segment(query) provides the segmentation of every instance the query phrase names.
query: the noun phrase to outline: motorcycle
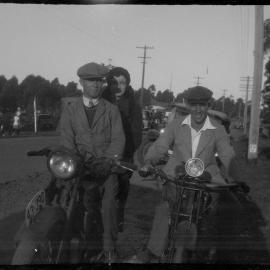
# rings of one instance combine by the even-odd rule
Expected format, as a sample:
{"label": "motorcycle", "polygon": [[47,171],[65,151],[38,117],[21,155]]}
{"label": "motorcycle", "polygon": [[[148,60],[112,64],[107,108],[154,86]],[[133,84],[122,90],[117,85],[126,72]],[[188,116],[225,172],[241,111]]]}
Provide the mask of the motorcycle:
{"label": "motorcycle", "polygon": [[[165,226],[168,232],[168,236],[163,254],[160,258],[159,263],[195,263],[203,261],[207,263],[214,262],[217,253],[218,239],[211,239],[209,232],[214,229],[208,227],[206,222],[211,206],[212,194],[216,192],[236,191],[245,192],[249,191],[245,183],[238,182],[223,184],[215,183],[211,182],[211,178],[210,174],[205,173],[204,162],[198,158],[191,158],[185,163],[184,168],[174,178],[167,175],[160,169],[154,168],[147,173],[138,171],[142,177],[146,177],[150,175],[161,180],[162,185],[171,184],[176,188],[176,196],[177,200],[171,205],[167,204],[167,210],[169,217],[168,222]],[[152,181],[152,176],[151,179],[144,179]]]}
{"label": "motorcycle", "polygon": [[[68,263],[89,262],[96,259],[96,254],[101,250],[89,250],[85,233],[87,212],[83,205],[83,192],[82,179],[90,181],[93,170],[93,164],[97,162],[98,158],[90,158],[86,159],[78,155],[63,147],[58,147],[54,149],[50,148],[45,148],[38,151],[31,151],[26,154],[29,156],[43,156],[47,158],[47,166],[52,176],[49,185],[35,194],[26,207],[25,214],[25,220],[15,238],[16,248],[11,264],[13,265],[32,264],[49,264]],[[99,158],[101,162],[107,162],[109,166],[108,174],[113,172],[120,173],[131,169],[135,165],[113,159],[103,158]],[[93,229],[93,236],[96,232],[95,229],[102,227],[102,221],[101,216],[95,216],[92,221]],[[91,188],[95,188],[98,184],[92,184]]]}

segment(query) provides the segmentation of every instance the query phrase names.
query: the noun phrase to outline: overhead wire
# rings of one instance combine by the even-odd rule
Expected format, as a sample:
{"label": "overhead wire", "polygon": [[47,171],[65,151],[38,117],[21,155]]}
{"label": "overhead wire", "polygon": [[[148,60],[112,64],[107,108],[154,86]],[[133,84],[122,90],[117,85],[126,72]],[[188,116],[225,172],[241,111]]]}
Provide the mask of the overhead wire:
{"label": "overhead wire", "polygon": [[[71,18],[69,17],[67,21],[62,15],[60,15],[56,10],[56,13],[54,9],[54,13],[55,17],[54,18],[62,23],[66,26],[68,26],[76,30],[82,34],[93,42],[94,40],[100,46],[101,44],[106,46],[109,48],[113,47],[117,50],[122,52],[120,53],[125,53],[127,52],[120,47],[121,46],[117,46],[114,44],[110,43],[106,40],[95,34],[91,33],[85,29],[83,29],[77,25],[73,22],[71,22]],[[44,11],[44,7],[43,9],[41,5],[39,5],[39,9],[43,11]],[[127,55],[128,57],[128,54]]]}
{"label": "overhead wire", "polygon": [[249,41],[250,25],[250,8],[251,7],[247,6],[247,74],[249,74],[249,62],[250,64],[249,57],[249,47],[250,39]]}

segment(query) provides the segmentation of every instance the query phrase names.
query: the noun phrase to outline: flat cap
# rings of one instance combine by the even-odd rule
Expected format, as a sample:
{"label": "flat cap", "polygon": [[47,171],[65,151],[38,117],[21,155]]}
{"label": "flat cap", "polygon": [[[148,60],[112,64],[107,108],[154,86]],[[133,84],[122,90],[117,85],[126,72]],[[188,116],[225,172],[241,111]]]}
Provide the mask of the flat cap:
{"label": "flat cap", "polygon": [[77,75],[82,79],[86,79],[84,80],[91,79],[98,79],[103,78],[108,74],[109,70],[109,69],[102,65],[92,62],[90,63],[88,63],[82,66],[77,70]]}
{"label": "flat cap", "polygon": [[186,90],[185,95],[185,99],[186,99],[188,103],[205,103],[211,100],[213,93],[212,91],[207,88],[200,86],[196,86],[191,88],[190,88]]}

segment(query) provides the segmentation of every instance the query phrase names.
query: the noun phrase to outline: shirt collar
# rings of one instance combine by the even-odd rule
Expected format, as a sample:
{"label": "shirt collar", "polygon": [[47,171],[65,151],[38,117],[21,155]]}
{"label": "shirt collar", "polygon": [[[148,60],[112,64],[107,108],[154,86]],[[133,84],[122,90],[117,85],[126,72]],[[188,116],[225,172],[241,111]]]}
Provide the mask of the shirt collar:
{"label": "shirt collar", "polygon": [[[95,106],[99,103],[99,99],[98,98],[96,99],[91,99],[87,97],[83,96],[83,102],[86,107],[91,107]],[[93,105],[93,106],[90,105],[91,101]]]}
{"label": "shirt collar", "polygon": [[[212,125],[212,124],[208,116],[207,115],[205,122],[203,126],[200,130],[200,131],[210,129],[216,129],[216,127]],[[184,120],[182,123],[182,125],[186,124],[187,125],[191,128],[192,128],[191,125],[191,115],[189,114]]]}

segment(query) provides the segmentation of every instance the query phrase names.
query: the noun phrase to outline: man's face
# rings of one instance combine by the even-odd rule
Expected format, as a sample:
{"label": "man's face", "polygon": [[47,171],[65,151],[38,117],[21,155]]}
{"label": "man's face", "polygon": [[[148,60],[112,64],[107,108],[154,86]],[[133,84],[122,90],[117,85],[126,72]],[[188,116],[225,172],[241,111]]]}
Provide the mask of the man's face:
{"label": "man's face", "polygon": [[101,79],[96,79],[88,80],[80,79],[80,84],[82,85],[83,89],[83,94],[85,97],[92,98],[97,98],[101,95],[103,83],[103,80]]}
{"label": "man's face", "polygon": [[124,94],[127,86],[127,82],[126,78],[122,75],[121,75],[117,77],[115,75],[114,78],[118,85],[118,89],[120,90],[120,94],[119,92],[120,95]]}
{"label": "man's face", "polygon": [[190,108],[191,116],[191,120],[193,123],[198,125],[203,124],[207,116],[207,112],[209,107],[209,105],[206,101],[206,103],[195,103],[189,104]]}

